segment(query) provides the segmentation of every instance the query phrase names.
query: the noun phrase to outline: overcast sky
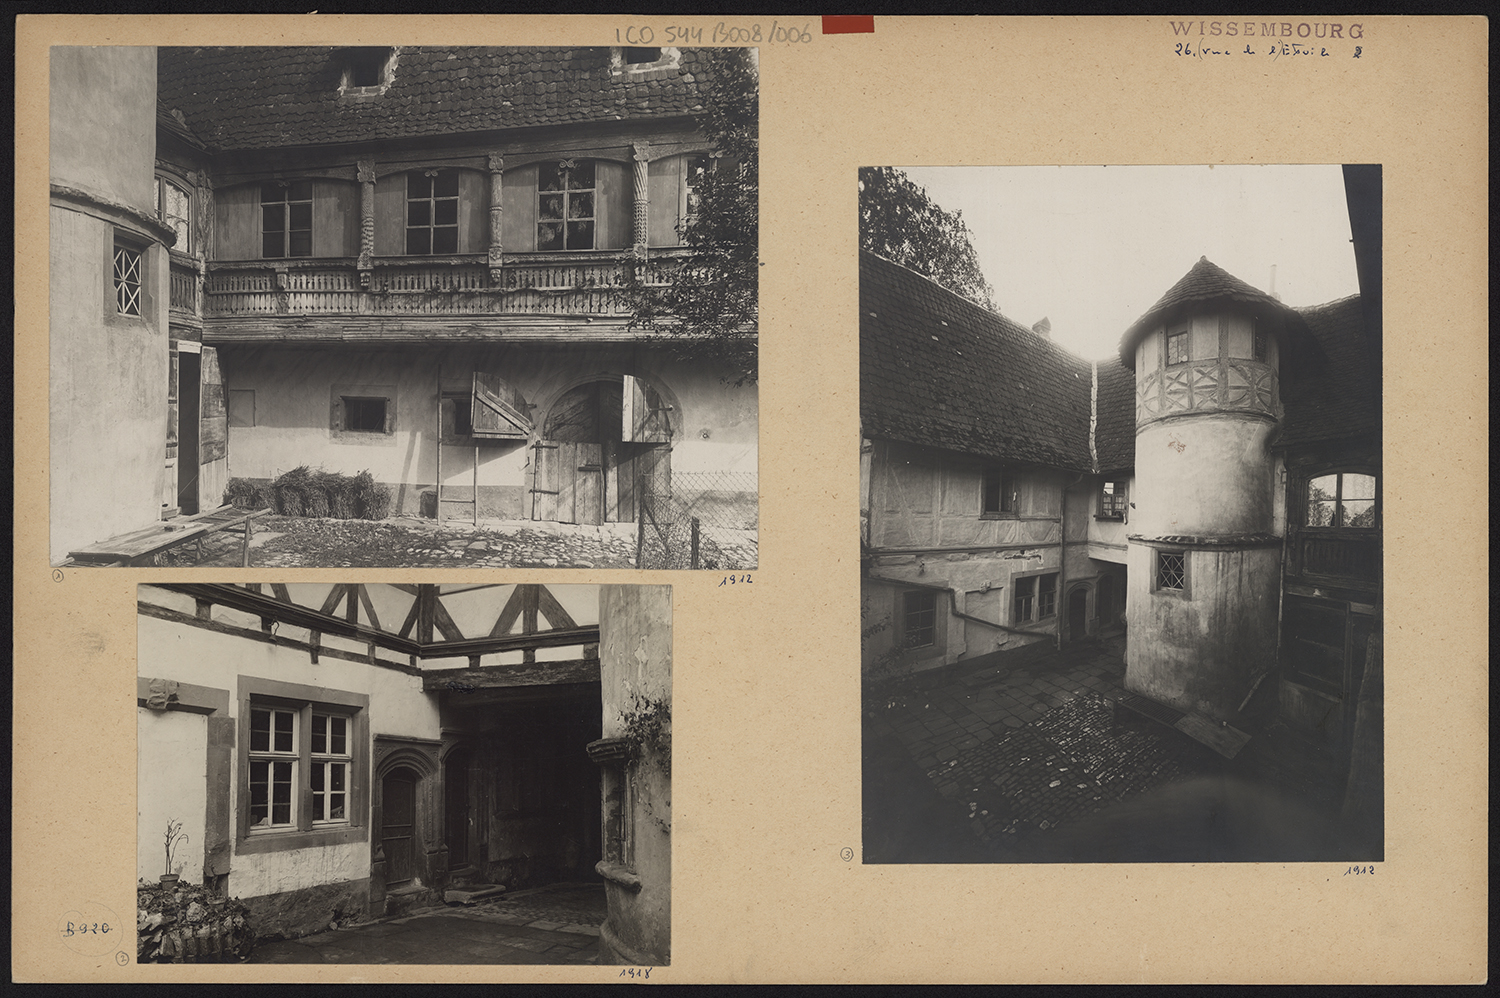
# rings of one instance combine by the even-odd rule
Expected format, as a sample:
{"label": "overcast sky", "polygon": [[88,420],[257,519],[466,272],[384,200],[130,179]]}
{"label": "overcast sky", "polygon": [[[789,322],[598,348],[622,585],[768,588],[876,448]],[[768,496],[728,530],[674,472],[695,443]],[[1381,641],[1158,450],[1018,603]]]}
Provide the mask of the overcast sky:
{"label": "overcast sky", "polygon": [[1048,316],[1054,340],[1090,360],[1113,354],[1123,333],[1203,256],[1252,286],[1270,291],[1271,269],[1276,266],[1275,291],[1290,306],[1320,304],[1359,292],[1340,166],[1273,166],[901,167],[943,209],[961,212],[971,231],[981,267],[995,290],[995,303],[1004,315],[1028,327]]}

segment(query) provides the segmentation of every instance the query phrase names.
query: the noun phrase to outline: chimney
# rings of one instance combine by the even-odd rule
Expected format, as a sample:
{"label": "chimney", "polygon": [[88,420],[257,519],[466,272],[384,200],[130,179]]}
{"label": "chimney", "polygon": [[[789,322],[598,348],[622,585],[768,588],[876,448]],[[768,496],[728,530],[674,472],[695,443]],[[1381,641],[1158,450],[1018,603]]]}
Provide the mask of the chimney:
{"label": "chimney", "polygon": [[1042,338],[1049,340],[1051,339],[1051,327],[1050,320],[1046,317],[1044,317],[1032,326],[1033,331]]}
{"label": "chimney", "polygon": [[1268,292],[1275,300],[1280,301],[1280,295],[1275,291],[1276,273],[1276,265],[1272,264],[1270,271],[1270,276]]}

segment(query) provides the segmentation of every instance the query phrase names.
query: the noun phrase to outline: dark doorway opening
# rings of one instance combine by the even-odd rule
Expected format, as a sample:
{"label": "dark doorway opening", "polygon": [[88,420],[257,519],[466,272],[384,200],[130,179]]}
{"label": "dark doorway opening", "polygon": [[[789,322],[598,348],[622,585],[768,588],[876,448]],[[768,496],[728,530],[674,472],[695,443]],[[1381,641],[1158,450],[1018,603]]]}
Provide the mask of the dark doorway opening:
{"label": "dark doorway opening", "polygon": [[382,783],[382,846],[386,862],[386,889],[402,886],[411,882],[416,874],[415,852],[416,788],[419,776],[409,769],[398,768],[385,776]]}
{"label": "dark doorway opening", "polygon": [[1087,635],[1087,600],[1088,592],[1086,587],[1078,587],[1070,592],[1068,597],[1067,608],[1068,634],[1070,639],[1075,641],[1084,639]]}
{"label": "dark doorway opening", "polygon": [[177,504],[182,514],[199,513],[200,433],[201,360],[198,353],[179,351],[179,363],[177,493]]}

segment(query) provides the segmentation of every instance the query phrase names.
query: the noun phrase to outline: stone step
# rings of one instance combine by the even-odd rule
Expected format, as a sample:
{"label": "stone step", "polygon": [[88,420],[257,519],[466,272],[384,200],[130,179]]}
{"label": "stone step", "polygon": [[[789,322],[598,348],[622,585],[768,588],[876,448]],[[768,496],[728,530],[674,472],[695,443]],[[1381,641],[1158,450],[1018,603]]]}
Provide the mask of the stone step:
{"label": "stone step", "polygon": [[508,889],[503,885],[493,885],[481,887],[450,889],[444,892],[444,901],[449,904],[473,904],[480,901],[500,896]]}

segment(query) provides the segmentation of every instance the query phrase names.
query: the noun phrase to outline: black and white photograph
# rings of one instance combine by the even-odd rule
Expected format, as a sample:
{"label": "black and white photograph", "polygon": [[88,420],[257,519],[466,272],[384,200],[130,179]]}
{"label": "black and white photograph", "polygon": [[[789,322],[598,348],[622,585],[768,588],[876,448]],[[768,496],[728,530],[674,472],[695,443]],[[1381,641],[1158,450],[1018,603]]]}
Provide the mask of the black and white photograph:
{"label": "black and white photograph", "polygon": [[1383,858],[1383,685],[1381,627],[1381,166],[864,167],[859,171],[861,649],[864,863],[1376,862]]}
{"label": "black and white photograph", "polygon": [[50,59],[50,559],[53,566],[755,568],[758,548],[758,61],[756,48],[596,47],[390,47],[53,47]]}
{"label": "black and white photograph", "polygon": [[143,584],[138,587],[137,962],[141,963],[384,964],[668,964],[671,935],[672,590],[670,586],[429,583],[288,584]]}

